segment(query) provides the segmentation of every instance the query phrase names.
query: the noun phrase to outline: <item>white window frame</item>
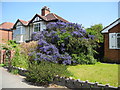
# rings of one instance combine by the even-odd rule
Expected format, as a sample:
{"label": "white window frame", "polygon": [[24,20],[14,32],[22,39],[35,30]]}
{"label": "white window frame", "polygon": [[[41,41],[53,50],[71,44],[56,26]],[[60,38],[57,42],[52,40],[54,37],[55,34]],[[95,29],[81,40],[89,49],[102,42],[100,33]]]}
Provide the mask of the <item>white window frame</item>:
{"label": "white window frame", "polygon": [[120,34],[120,33],[109,33],[109,49],[116,49],[120,49],[120,48],[118,48],[118,43],[117,39],[120,38],[120,36],[117,35]]}
{"label": "white window frame", "polygon": [[33,32],[35,32],[34,27],[35,29],[35,24],[40,24],[40,30],[38,31],[41,31],[41,23],[39,22],[35,22],[37,23],[33,23]]}

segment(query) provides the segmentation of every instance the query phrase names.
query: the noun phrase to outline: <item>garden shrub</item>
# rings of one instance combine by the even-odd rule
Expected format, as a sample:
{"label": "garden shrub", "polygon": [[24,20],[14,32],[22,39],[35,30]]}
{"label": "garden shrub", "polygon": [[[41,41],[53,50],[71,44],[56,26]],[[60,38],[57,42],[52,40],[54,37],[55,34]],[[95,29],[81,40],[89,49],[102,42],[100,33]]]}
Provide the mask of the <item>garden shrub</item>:
{"label": "garden shrub", "polygon": [[51,82],[52,82],[55,75],[64,76],[70,76],[71,75],[67,70],[67,66],[61,64],[57,64],[46,61],[39,61],[37,62],[29,63],[29,67],[28,71],[30,72],[26,73],[26,80],[30,82],[36,83],[42,85],[47,85]]}
{"label": "garden shrub", "polygon": [[18,74],[20,72],[16,69],[13,69],[9,71],[13,74]]}
{"label": "garden shrub", "polygon": [[[38,41],[38,44],[37,51],[31,53],[30,56],[34,53],[35,57],[36,58],[32,58],[32,60],[43,60],[61,64],[69,65],[74,63],[85,64],[94,64],[95,62],[96,61],[93,56],[94,56],[94,49],[96,46],[95,42],[93,41],[94,39],[94,35],[90,35],[83,29],[81,25],[73,23],[67,23],[59,21],[57,22],[52,22],[48,24],[47,25],[47,29],[43,31],[38,32],[34,32],[32,35],[32,40],[37,41]],[[77,58],[78,57],[82,59],[76,60],[78,59],[73,59],[72,54],[77,54]],[[83,55],[81,58],[80,56],[81,52]],[[92,60],[89,59],[92,58]],[[90,55],[92,56],[87,56]],[[83,62],[84,61],[86,62]],[[93,62],[94,60],[94,63]]]}
{"label": "garden shrub", "polygon": [[36,50],[37,44],[37,42],[33,41],[32,42],[26,43],[22,43],[18,45],[17,46],[14,50],[15,50],[15,53],[13,58],[12,59],[12,65],[17,67],[26,68],[27,70],[28,66],[29,60],[28,54]]}
{"label": "garden shrub", "polygon": [[31,52],[35,51],[37,46],[37,42],[36,41],[32,41],[28,43],[22,43],[20,44],[20,48],[22,48],[20,52],[26,55],[27,55]]}
{"label": "garden shrub", "polygon": [[24,68],[27,68],[28,66],[28,55],[26,55],[20,52],[22,50],[19,45],[14,49],[15,51],[15,53],[11,61],[12,61],[12,66]]}

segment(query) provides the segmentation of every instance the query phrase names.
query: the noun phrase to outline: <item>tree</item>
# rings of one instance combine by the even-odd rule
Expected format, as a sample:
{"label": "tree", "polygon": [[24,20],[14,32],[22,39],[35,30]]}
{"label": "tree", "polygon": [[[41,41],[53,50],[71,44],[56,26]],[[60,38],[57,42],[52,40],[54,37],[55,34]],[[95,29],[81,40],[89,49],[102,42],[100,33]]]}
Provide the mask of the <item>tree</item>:
{"label": "tree", "polygon": [[101,32],[103,28],[103,25],[101,24],[96,24],[92,26],[91,27],[86,29],[87,33],[91,34],[89,35],[94,35],[95,36],[94,41],[96,42],[96,46],[97,46],[95,50],[97,50],[95,51],[98,53],[94,54],[94,59],[95,57],[98,61],[102,61],[103,60],[104,52],[103,38],[103,34],[102,36]]}
{"label": "tree", "polygon": [[90,35],[94,35],[95,37],[95,39],[94,40],[98,43],[103,43],[103,34],[102,36],[101,32],[103,28],[103,25],[101,24],[96,24],[92,26],[91,27],[86,29],[86,30]]}

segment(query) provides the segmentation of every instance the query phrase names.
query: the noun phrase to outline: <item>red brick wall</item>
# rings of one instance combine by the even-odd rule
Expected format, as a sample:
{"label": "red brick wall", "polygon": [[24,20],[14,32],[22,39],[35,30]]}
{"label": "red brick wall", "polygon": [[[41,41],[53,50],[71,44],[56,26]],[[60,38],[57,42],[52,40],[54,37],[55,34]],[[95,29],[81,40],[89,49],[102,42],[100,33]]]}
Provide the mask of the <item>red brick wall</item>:
{"label": "red brick wall", "polygon": [[12,31],[10,31],[0,30],[0,43],[5,43],[9,40],[12,40]]}
{"label": "red brick wall", "polygon": [[119,24],[114,27],[110,29],[108,33],[104,34],[104,57],[107,61],[108,62],[120,62],[120,49],[109,49],[109,33],[120,33],[120,24]]}

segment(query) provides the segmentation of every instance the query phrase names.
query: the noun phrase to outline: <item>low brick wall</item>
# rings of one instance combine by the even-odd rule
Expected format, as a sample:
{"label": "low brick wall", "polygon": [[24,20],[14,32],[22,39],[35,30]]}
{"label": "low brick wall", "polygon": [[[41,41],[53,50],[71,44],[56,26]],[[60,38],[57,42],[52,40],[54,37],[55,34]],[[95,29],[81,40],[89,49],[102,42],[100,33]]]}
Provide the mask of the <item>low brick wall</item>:
{"label": "low brick wall", "polygon": [[93,89],[97,89],[95,88],[102,90],[109,89],[112,90],[110,89],[114,90],[112,89],[117,90],[119,89],[116,87],[111,86],[107,85],[98,84],[96,81],[96,83],[92,83],[87,81],[82,81],[78,79],[77,80],[70,78],[62,77],[56,76],[53,81],[53,83],[58,85],[65,86],[69,88],[89,88],[90,90]]}
{"label": "low brick wall", "polygon": [[8,71],[14,70],[18,70],[18,74],[20,75],[25,76],[25,73],[29,71],[28,70],[18,67],[11,66],[11,67],[6,66],[3,68],[7,68]]}

